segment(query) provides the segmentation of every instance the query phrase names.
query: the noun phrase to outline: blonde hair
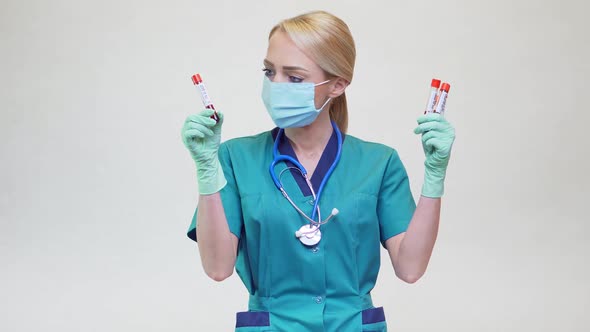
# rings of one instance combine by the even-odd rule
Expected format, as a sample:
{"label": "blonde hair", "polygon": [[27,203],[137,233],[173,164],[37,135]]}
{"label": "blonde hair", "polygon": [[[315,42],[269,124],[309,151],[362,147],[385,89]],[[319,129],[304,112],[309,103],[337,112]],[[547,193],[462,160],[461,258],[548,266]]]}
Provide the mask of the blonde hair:
{"label": "blonde hair", "polygon": [[[322,68],[328,77],[340,77],[349,82],[352,82],[356,53],[354,41],[347,25],[339,18],[324,11],[313,11],[280,22],[270,31],[269,38],[278,30],[285,32],[295,44],[299,48],[316,63]],[[345,93],[334,99],[329,111],[331,119],[335,121],[341,131],[345,134],[348,126],[348,113],[346,96]]]}

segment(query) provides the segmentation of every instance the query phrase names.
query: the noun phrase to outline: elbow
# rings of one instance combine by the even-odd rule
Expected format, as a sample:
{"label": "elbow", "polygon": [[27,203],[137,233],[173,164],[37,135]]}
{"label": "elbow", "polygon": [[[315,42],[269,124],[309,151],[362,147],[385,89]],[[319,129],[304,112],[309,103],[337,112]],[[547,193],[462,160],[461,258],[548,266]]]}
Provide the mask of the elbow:
{"label": "elbow", "polygon": [[233,268],[232,270],[226,271],[206,271],[207,276],[213,280],[217,282],[220,282],[225,280],[230,277],[233,273]]}
{"label": "elbow", "polygon": [[399,279],[409,284],[413,284],[417,282],[422,276],[424,274],[396,274]]}
{"label": "elbow", "polygon": [[230,277],[233,273],[234,269],[234,265],[225,264],[221,264],[220,265],[218,261],[217,264],[203,264],[204,271],[209,278],[217,282],[223,281]]}

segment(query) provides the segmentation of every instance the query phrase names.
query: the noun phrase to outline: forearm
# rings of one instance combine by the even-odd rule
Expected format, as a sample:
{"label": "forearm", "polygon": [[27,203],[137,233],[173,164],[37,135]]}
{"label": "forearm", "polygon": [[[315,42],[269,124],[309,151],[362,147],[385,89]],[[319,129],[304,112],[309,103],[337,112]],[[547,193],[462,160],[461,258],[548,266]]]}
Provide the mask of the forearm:
{"label": "forearm", "polygon": [[428,265],[437,236],[440,216],[441,198],[430,198],[421,196],[409,226],[400,245],[397,269],[396,273],[405,280],[414,281],[418,280],[425,272]]}
{"label": "forearm", "polygon": [[230,232],[219,192],[209,195],[200,195],[197,216],[198,223],[197,230],[197,238],[200,255],[203,267],[208,276],[217,281],[220,281],[230,276],[233,272],[236,259],[236,254],[237,238]]}

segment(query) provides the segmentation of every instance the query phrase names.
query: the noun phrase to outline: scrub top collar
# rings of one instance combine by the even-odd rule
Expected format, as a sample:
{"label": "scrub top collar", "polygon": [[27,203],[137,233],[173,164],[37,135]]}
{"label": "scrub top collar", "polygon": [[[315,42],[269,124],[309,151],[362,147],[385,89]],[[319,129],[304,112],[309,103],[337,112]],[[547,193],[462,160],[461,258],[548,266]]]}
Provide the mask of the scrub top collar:
{"label": "scrub top collar", "polygon": [[[335,131],[334,130],[323,152],[311,178],[311,182],[315,192],[317,193],[320,185],[323,179],[336,157],[338,145],[338,139]],[[279,143],[278,149],[280,154],[288,155],[298,161],[299,161],[288,138],[283,134]],[[312,194],[304,179],[296,169],[290,169],[291,174],[294,178],[304,196],[311,196]],[[279,128],[272,129],[271,134],[274,142],[278,134]],[[285,161],[289,167],[295,167],[291,162]],[[342,139],[344,144],[344,142],[346,135],[342,132]]]}

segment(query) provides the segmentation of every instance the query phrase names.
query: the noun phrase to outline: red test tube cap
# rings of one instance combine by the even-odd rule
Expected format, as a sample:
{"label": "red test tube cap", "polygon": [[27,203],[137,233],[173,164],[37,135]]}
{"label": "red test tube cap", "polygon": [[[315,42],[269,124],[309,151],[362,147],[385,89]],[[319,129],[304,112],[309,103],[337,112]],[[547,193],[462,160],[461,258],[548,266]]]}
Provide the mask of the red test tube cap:
{"label": "red test tube cap", "polygon": [[435,79],[433,78],[431,82],[431,87],[434,87],[438,89],[440,87],[441,81],[442,80]]}
{"label": "red test tube cap", "polygon": [[445,82],[445,83],[442,84],[441,89],[442,90],[447,92],[448,93],[450,89],[450,84],[449,84]]}
{"label": "red test tube cap", "polygon": [[194,84],[196,85],[202,82],[202,80],[199,74],[196,74],[191,77]]}

